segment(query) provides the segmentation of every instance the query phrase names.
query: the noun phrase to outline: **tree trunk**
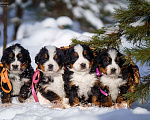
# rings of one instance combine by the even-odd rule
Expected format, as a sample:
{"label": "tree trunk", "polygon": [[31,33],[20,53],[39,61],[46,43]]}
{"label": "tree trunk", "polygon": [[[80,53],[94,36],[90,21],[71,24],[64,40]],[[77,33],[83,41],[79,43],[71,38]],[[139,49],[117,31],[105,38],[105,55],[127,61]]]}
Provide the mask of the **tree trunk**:
{"label": "tree trunk", "polygon": [[[3,48],[3,53],[5,49],[7,44],[7,5],[4,5],[3,8],[3,16],[4,30],[4,35]],[[3,0],[3,2],[7,2],[7,0]]]}

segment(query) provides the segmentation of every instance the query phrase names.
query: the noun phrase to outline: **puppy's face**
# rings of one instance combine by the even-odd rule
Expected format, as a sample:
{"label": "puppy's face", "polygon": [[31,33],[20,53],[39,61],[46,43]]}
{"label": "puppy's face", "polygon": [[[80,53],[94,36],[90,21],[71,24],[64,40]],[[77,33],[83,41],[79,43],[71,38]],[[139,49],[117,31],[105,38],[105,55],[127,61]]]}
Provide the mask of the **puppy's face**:
{"label": "puppy's face", "polygon": [[46,47],[42,48],[35,58],[35,62],[37,63],[39,69],[40,69],[45,73],[53,73],[58,71],[62,68],[63,64],[63,58],[64,56],[63,51],[58,48],[57,48],[54,46],[44,46]]}
{"label": "puppy's face", "polygon": [[72,68],[77,71],[79,72],[83,72],[88,71],[91,69],[91,65],[93,64],[93,56],[92,52],[88,46],[84,45],[82,45],[78,44],[74,46],[69,49],[68,50],[66,53],[67,59],[66,57],[67,61],[66,59],[67,63],[71,66],[69,67]]}
{"label": "puppy's face", "polygon": [[119,75],[121,71],[121,66],[123,65],[123,61],[121,56],[123,55],[117,51],[118,50],[111,48],[113,49],[109,49],[102,52],[98,57],[98,62],[99,68],[102,73],[111,77],[115,77]]}
{"label": "puppy's face", "polygon": [[14,73],[18,74],[17,73],[19,74],[23,72],[31,62],[30,55],[29,57],[29,52],[25,49],[19,44],[14,44],[16,45],[13,45],[5,49],[4,53],[1,60],[3,64],[10,72],[10,73]]}

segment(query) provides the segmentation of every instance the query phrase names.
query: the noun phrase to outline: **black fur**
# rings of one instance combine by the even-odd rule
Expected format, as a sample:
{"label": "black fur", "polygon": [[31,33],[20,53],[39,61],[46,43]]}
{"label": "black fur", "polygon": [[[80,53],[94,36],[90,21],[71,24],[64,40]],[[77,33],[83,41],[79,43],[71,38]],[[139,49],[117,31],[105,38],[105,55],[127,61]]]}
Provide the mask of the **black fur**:
{"label": "black fur", "polygon": [[[4,67],[7,67],[7,65],[9,66],[15,59],[15,55],[13,51],[16,47],[20,48],[21,50],[20,52],[22,55],[20,58],[17,54],[17,60],[21,62],[22,64],[26,64],[26,67],[24,69],[20,69],[21,73],[19,74],[14,74],[17,75],[19,77],[20,83],[24,78],[29,80],[25,82],[23,82],[25,83],[21,86],[19,94],[14,95],[17,96],[19,96],[19,101],[21,102],[25,102],[23,101],[30,97],[31,93],[31,88],[32,78],[34,71],[31,65],[31,60],[29,52],[19,44],[14,44],[16,45],[13,45],[5,49],[4,53],[2,57],[1,62],[3,63]],[[13,89],[16,86],[12,86],[12,91],[9,93],[5,93],[3,90],[2,93],[2,97],[1,95],[2,103],[7,103],[11,102],[11,97],[13,97],[12,93]],[[10,82],[12,83],[15,79],[11,77],[9,77]],[[5,89],[9,89],[8,88],[7,84],[3,84],[3,86]],[[8,76],[12,74],[13,76],[13,73],[10,73],[8,70]],[[10,52],[13,56],[14,57],[9,57]],[[8,67],[7,69],[9,69]]]}
{"label": "black fur", "polygon": [[[72,46],[72,47],[66,50],[65,53],[65,64],[68,65],[70,64],[68,63],[74,64],[74,62],[79,58],[75,56],[74,55],[75,51],[74,50],[74,46]],[[80,44],[84,49],[85,51],[86,49],[87,54],[85,55],[83,54],[84,57],[91,62],[93,59],[94,61],[94,57],[92,52],[89,47],[90,46]]]}
{"label": "black fur", "polygon": [[[54,82],[54,79],[50,76],[48,77],[44,76],[42,72],[40,72],[40,80],[37,86],[38,90],[44,98],[48,99],[49,101],[53,101],[59,99],[58,95],[54,92],[49,90],[48,92],[45,92],[45,88],[41,86],[49,84]],[[46,80],[47,79],[49,80]]]}
{"label": "black fur", "polygon": [[[72,46],[72,47],[66,50],[65,55],[65,64],[66,66],[63,78],[64,78],[65,83],[64,88],[66,92],[66,97],[69,98],[69,102],[71,106],[75,105],[92,103],[92,96],[96,96],[98,98],[100,93],[99,90],[99,85],[95,83],[94,87],[93,85],[91,89],[92,90],[88,93],[88,98],[89,99],[85,100],[85,96],[84,95],[80,97],[78,95],[79,90],[79,86],[73,85],[75,84],[71,85],[73,83],[69,80],[73,79],[73,75],[75,74],[74,71],[71,70],[71,64],[74,64],[79,58],[79,56],[75,56],[74,54],[75,52],[74,47],[76,46]],[[82,52],[84,58],[88,60],[90,62],[94,61],[94,57],[92,52],[89,47],[90,46],[85,45],[81,45],[84,51],[85,49],[87,54],[85,56]],[[95,74],[95,76],[96,78],[95,69],[96,71],[95,62],[92,66],[90,71],[88,71],[90,72],[85,74],[89,75],[87,74],[91,75],[89,74]],[[75,99],[77,98],[79,100],[79,104],[77,103],[75,103]],[[97,82],[98,84],[98,79],[94,82]],[[82,78],[81,76],[81,82],[84,77]]]}
{"label": "black fur", "polygon": [[[124,64],[126,60],[125,59],[123,55],[124,54],[121,54],[118,50],[114,48],[109,48],[111,49],[107,49],[101,52],[97,55],[96,60],[97,65],[95,66],[99,67],[99,66],[103,68],[104,69],[113,62],[112,61],[112,60],[108,53],[109,50],[115,50],[117,53],[115,61],[121,69],[120,76],[119,74],[118,78],[122,78],[124,80],[128,82],[128,75],[129,71],[125,64]],[[101,105],[105,107],[111,106],[114,101],[116,104],[117,100],[115,101],[109,100],[112,98],[108,98],[111,96],[106,96],[102,94],[101,93],[101,98],[100,96],[101,101]],[[125,84],[120,86],[119,86],[121,98],[122,100],[126,100],[124,99],[123,99],[122,95],[127,93],[127,92],[129,89],[128,83]],[[104,92],[109,93],[110,91],[109,92],[109,88],[108,86],[104,86],[102,85],[103,87],[101,88]],[[108,56],[110,60],[108,62]],[[100,87],[102,83],[100,81]],[[116,59],[119,58],[118,60]],[[107,73],[106,74],[107,76]]]}
{"label": "black fur", "polygon": [[[44,71],[40,70],[40,79],[38,85],[37,83],[37,88],[41,95],[45,98],[51,102],[55,101],[56,100],[60,100],[61,98],[61,96],[57,95],[59,94],[55,92],[57,91],[47,90],[46,89],[46,88],[51,85],[53,85],[54,81],[55,83],[55,78],[59,76],[55,75],[58,74],[58,75],[61,74],[56,72],[50,73],[50,74],[46,76],[44,73],[44,72],[48,72],[49,71]],[[36,56],[35,58],[35,62],[38,66],[38,70],[39,69],[42,69],[39,66],[42,65],[44,65],[44,63],[49,61],[49,57],[50,57],[48,50],[46,47],[47,46],[43,47],[40,51]],[[54,57],[53,59],[58,65],[61,69],[60,70],[64,69],[62,68],[64,64],[64,54],[62,50],[56,47],[55,55],[57,55],[57,58]],[[47,55],[47,58],[45,58],[45,55]],[[45,86],[43,85],[47,85],[47,87],[43,87]],[[64,90],[62,89],[63,90],[59,92],[61,92]],[[62,72],[61,75],[62,77]],[[58,71],[59,73],[59,70]],[[64,85],[63,86],[64,88]]]}
{"label": "black fur", "polygon": [[[40,64],[43,65],[47,60],[48,62],[49,57],[50,57],[48,53],[48,49],[47,51],[46,47],[43,47],[40,51],[36,56],[35,58],[35,62],[36,64]],[[64,60],[63,56],[64,58],[64,52],[60,49],[58,48],[56,48],[56,55],[58,56],[57,59],[53,59],[58,63],[59,66],[63,66]],[[43,55],[47,54],[48,58],[46,59],[45,60],[45,56]]]}
{"label": "black fur", "polygon": [[[24,48],[19,44],[14,44],[16,45],[13,45],[5,49],[4,53],[2,57],[1,61],[4,65],[4,62],[8,64],[8,65],[15,60],[14,56],[15,57],[13,51],[11,50],[13,50],[17,47],[21,49],[21,53],[24,55],[20,58],[17,56],[18,61],[22,62],[20,63],[25,63],[27,60],[29,65],[31,64],[31,60],[30,55],[28,51],[29,50],[27,50]],[[13,55],[12,59],[11,57],[10,59],[9,55],[11,52]]]}

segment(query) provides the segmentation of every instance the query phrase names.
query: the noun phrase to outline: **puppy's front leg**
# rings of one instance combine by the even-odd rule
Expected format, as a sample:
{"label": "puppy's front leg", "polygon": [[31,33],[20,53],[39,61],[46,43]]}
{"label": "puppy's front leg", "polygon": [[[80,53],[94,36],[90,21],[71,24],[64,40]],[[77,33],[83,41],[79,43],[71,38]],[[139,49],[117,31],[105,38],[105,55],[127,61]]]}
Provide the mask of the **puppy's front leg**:
{"label": "puppy's front leg", "polygon": [[31,84],[25,84],[21,87],[18,99],[22,104],[27,98],[29,98],[31,94]]}
{"label": "puppy's front leg", "polygon": [[3,91],[2,90],[1,99],[1,100],[3,104],[6,103],[11,103],[11,94],[10,93],[6,93]]}
{"label": "puppy's front leg", "polygon": [[54,92],[49,90],[45,92],[44,90],[40,90],[42,96],[49,100],[51,102],[57,100],[61,99],[60,98],[60,96],[55,93]]}
{"label": "puppy's front leg", "polygon": [[69,102],[71,106],[79,105],[79,101],[80,103],[77,92],[78,91],[78,87],[74,85],[72,85],[69,92]]}

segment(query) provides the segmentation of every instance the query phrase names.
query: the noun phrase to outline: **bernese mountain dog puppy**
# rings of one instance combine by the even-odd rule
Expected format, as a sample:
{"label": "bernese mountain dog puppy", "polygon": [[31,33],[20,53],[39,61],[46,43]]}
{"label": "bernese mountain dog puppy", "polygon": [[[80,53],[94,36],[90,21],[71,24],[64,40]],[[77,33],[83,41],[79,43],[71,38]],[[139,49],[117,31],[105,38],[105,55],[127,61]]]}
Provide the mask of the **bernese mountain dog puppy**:
{"label": "bernese mountain dog puppy", "polygon": [[100,103],[98,98],[100,93],[99,92],[99,82],[96,75],[96,72],[92,70],[94,63],[93,65],[94,58],[93,54],[89,46],[85,45],[78,44],[76,45],[71,47],[65,51],[65,70],[64,77],[65,85],[66,97],[69,98],[69,102],[70,106],[78,106],[78,105],[82,106],[87,105],[87,106],[92,105],[98,105],[98,107]]}
{"label": "bernese mountain dog puppy", "polygon": [[123,54],[122,54],[117,50],[113,48],[112,48],[102,51],[99,55],[98,54],[96,59],[97,63],[97,66],[100,71],[102,75],[100,78],[100,89],[104,92],[108,94],[109,95],[106,95],[101,92],[101,106],[105,107],[109,107],[115,104],[116,103],[121,103],[123,101],[122,94],[125,94],[127,92],[128,88],[128,83],[127,85],[128,79],[128,70],[124,67],[125,59],[123,58]]}
{"label": "bernese mountain dog puppy", "polygon": [[62,101],[62,100],[65,96],[64,85],[63,77],[62,76],[64,72],[64,66],[63,68],[64,62],[64,54],[62,50],[54,46],[50,46],[50,45],[42,48],[36,56],[35,59],[35,63],[38,65],[37,68],[40,72],[40,79],[38,84],[37,85],[38,95],[40,92],[40,94],[43,98],[47,100],[51,103],[56,103]]}
{"label": "bernese mountain dog puppy", "polygon": [[[9,93],[5,93],[3,90],[1,96],[1,100],[4,105],[4,103],[8,104],[11,103],[11,97],[16,96],[18,96],[18,100],[22,103],[23,102],[28,98],[30,97],[31,93],[31,89],[32,77],[34,73],[34,71],[31,65],[31,59],[28,51],[19,44],[15,44],[5,49],[1,61],[3,65],[8,71],[8,76],[12,86],[12,91]],[[7,84],[3,84],[3,86],[7,91],[8,87]]]}

